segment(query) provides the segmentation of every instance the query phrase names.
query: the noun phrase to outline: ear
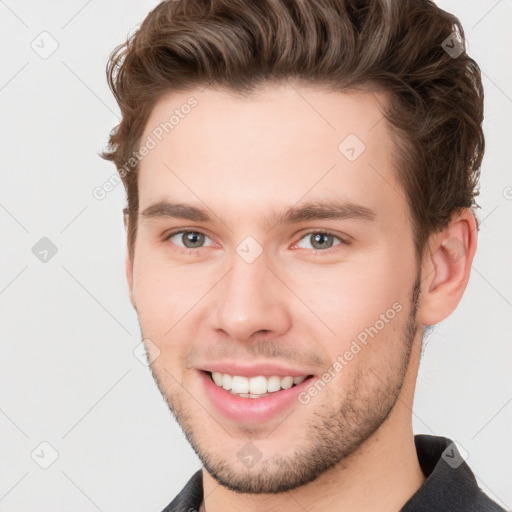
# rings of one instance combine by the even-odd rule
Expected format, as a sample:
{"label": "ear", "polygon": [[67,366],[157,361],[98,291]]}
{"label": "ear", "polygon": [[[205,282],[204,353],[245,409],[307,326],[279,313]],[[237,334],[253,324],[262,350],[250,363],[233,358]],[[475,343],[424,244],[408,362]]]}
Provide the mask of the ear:
{"label": "ear", "polygon": [[[133,262],[128,248],[127,247],[125,258],[125,270],[129,291],[129,295],[132,306],[136,309],[135,303],[133,297]],[[125,232],[128,233],[129,223],[129,216],[128,209],[125,208],[123,211],[123,216],[124,222]]]}
{"label": "ear", "polygon": [[431,236],[422,263],[422,286],[421,300],[417,314],[418,321],[424,325],[434,325],[445,319],[455,310],[463,295],[469,279],[472,263],[477,245],[477,226],[475,218],[471,210],[465,209],[453,217],[448,226],[442,231]]}

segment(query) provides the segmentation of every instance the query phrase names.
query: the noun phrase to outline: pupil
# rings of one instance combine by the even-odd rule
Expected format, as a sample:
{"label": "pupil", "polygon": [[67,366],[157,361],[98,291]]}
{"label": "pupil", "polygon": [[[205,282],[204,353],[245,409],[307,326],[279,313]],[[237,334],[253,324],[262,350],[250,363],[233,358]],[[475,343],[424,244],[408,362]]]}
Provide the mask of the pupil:
{"label": "pupil", "polygon": [[184,238],[184,244],[186,247],[191,248],[200,247],[201,245],[204,241],[204,235],[200,233],[192,232],[186,232]]}
{"label": "pupil", "polygon": [[[327,242],[332,242],[332,235],[326,234],[318,233],[313,235],[313,241],[312,245],[317,249],[328,248],[331,246],[331,245],[332,244]],[[320,247],[316,246],[317,242]]]}

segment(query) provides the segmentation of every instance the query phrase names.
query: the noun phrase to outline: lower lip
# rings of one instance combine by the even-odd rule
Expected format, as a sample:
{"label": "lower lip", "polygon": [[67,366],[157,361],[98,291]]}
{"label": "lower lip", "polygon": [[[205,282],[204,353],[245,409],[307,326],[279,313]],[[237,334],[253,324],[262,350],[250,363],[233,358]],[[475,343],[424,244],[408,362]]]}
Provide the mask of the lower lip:
{"label": "lower lip", "polygon": [[260,398],[244,398],[234,395],[215,384],[211,379],[209,373],[200,370],[200,372],[206,394],[217,409],[222,415],[236,422],[252,424],[265,422],[290,408],[292,404],[298,402],[298,396],[304,389],[310,385],[314,377],[309,377],[302,382],[288,389],[283,389],[280,391],[271,393],[267,396]]}

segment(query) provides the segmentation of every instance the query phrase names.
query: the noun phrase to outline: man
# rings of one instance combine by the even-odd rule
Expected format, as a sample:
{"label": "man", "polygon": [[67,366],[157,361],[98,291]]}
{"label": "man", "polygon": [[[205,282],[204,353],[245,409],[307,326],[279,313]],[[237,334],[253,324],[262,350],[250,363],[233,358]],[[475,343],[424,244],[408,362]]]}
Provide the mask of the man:
{"label": "man", "polygon": [[256,2],[181,0],[159,3],[129,40],[113,52],[106,71],[123,116],[102,156],[115,162],[129,195],[125,217],[128,239],[126,270],[132,304],[136,310],[154,380],[203,466],[165,510],[233,511],[237,510],[464,511],[503,510],[478,488],[475,477],[451,439],[412,433],[412,405],[424,331],[452,314],[466,289],[477,241],[477,223],[473,210],[483,150],[483,94],[478,65],[464,52],[461,23],[429,1],[268,0]]}

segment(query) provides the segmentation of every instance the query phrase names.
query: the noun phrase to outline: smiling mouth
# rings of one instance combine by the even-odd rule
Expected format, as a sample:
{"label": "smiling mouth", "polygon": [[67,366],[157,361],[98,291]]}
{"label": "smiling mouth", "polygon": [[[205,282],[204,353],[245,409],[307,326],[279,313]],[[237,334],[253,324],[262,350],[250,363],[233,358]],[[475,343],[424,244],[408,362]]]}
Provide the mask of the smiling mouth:
{"label": "smiling mouth", "polygon": [[218,372],[203,371],[216,386],[223,389],[232,395],[244,398],[263,398],[282,391],[296,386],[314,377],[313,375],[295,377],[289,376],[274,376],[268,377],[260,376],[248,378],[248,377],[225,374]]}

